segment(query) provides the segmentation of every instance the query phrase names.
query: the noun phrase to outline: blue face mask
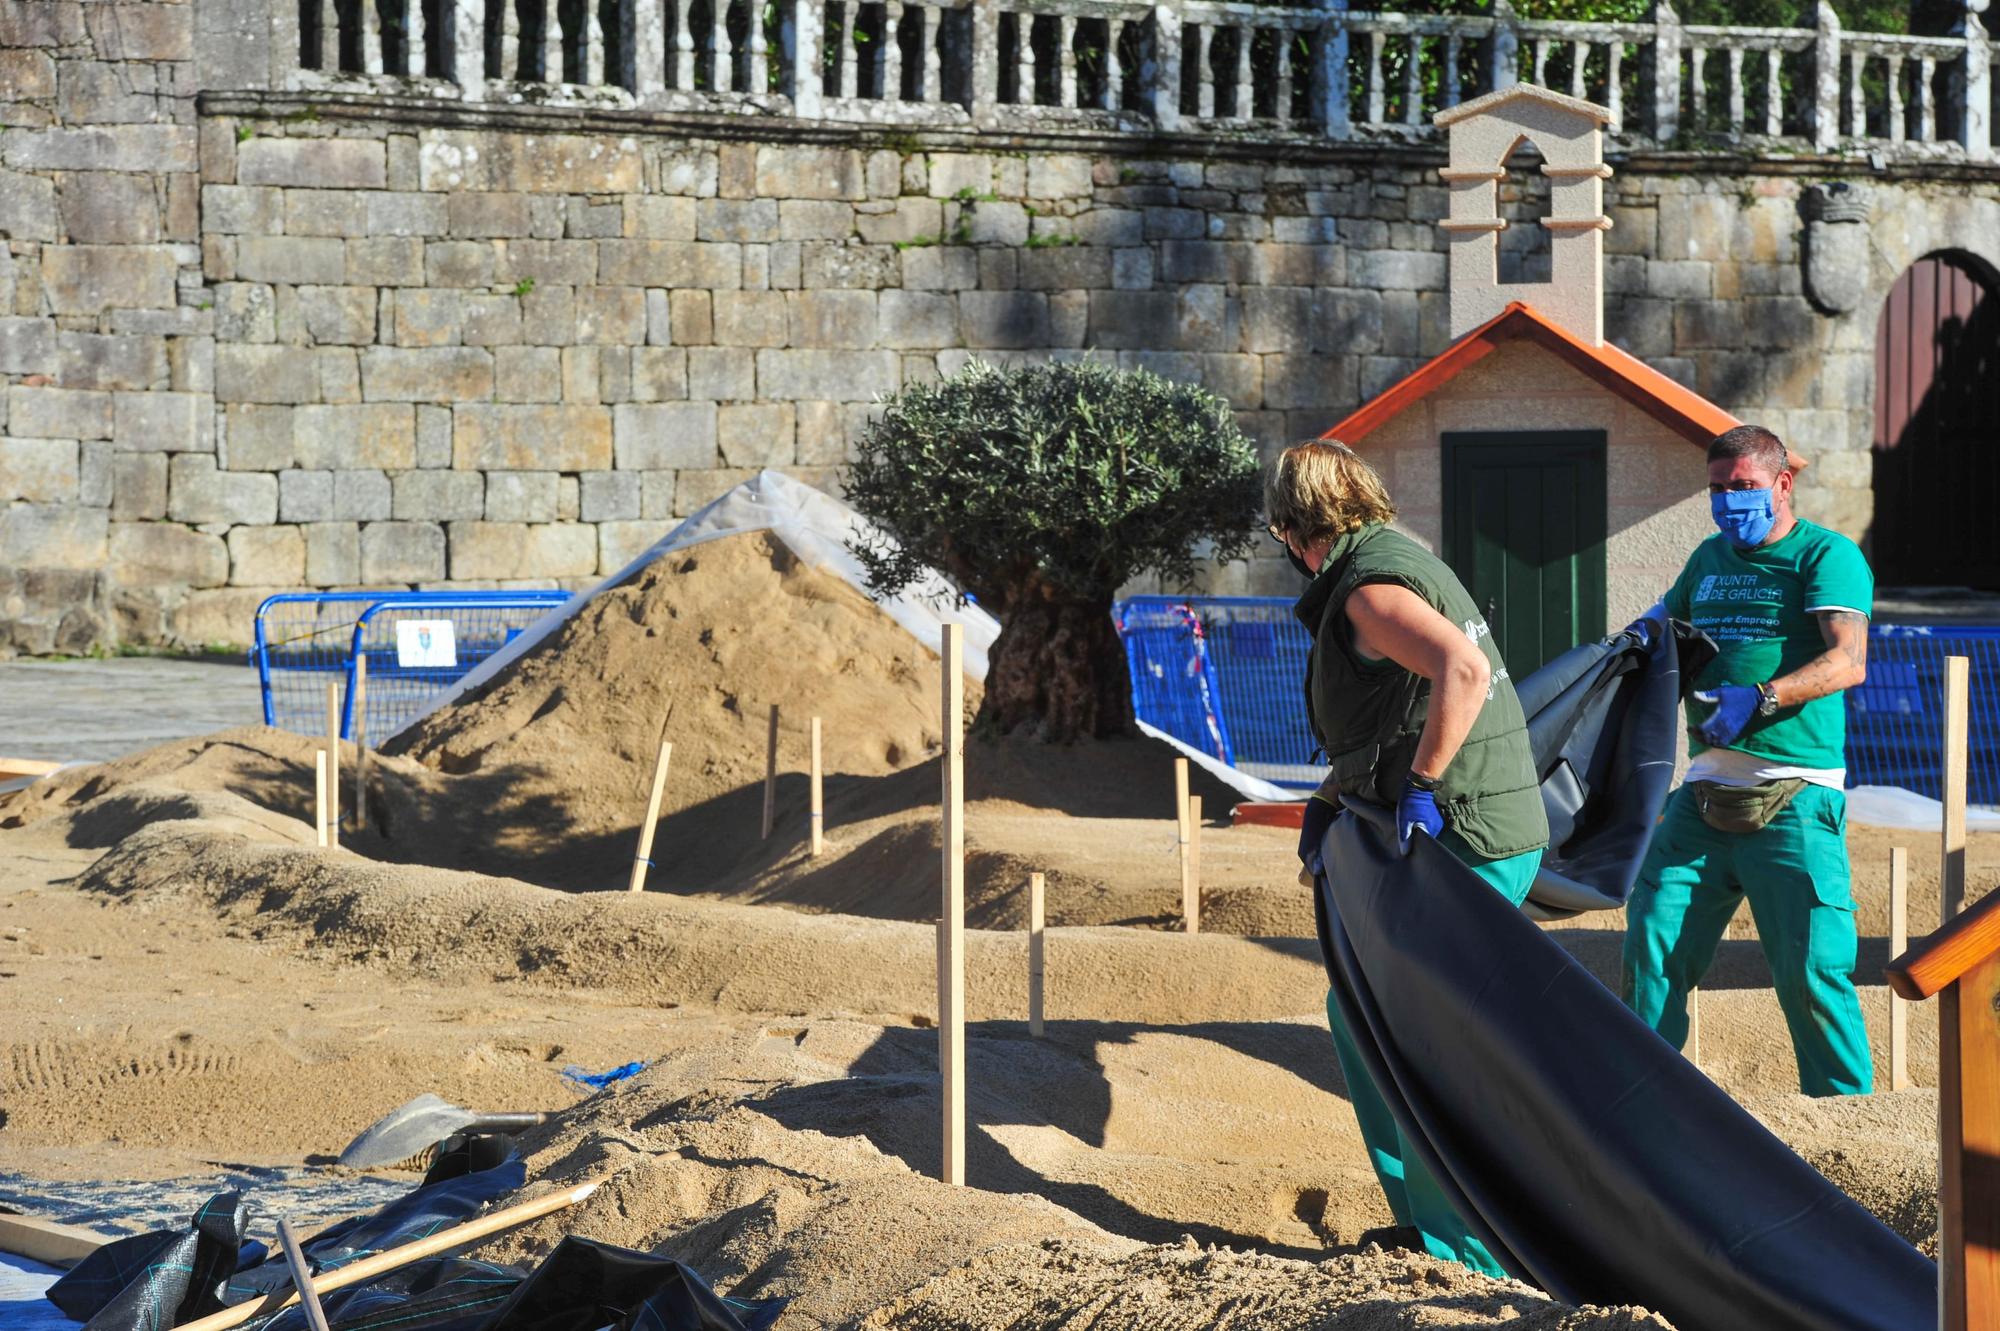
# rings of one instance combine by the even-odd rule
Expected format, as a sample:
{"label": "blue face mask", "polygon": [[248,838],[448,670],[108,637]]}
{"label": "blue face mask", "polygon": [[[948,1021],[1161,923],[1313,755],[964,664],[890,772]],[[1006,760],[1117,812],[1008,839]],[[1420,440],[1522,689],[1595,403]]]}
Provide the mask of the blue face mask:
{"label": "blue face mask", "polygon": [[1775,515],[1772,489],[1723,491],[1711,494],[1711,511],[1714,522],[1734,547],[1745,550],[1759,546],[1768,538],[1775,524]]}

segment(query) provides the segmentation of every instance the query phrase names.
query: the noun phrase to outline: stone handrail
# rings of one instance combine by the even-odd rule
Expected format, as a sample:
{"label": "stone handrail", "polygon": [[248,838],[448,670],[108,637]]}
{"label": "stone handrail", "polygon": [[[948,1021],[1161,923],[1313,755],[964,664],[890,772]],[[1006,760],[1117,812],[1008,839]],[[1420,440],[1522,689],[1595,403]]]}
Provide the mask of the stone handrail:
{"label": "stone handrail", "polygon": [[1527,19],[1499,0],[1491,17],[1427,16],[1347,8],[1348,0],[1289,5],[1212,0],[806,0],[495,0],[278,0],[272,15],[278,48],[295,56],[275,72],[280,86],[304,91],[389,92],[472,101],[764,114],[884,126],[1184,131],[1203,128],[1286,141],[1429,139],[1433,112],[1523,78],[1608,105],[1622,146],[1839,153],[1992,160],[1993,68],[2000,51],[1972,12],[1950,38],[1844,32],[1830,5],[1819,3],[1811,29],[1683,25],[1665,2],[1648,22],[1579,22]]}

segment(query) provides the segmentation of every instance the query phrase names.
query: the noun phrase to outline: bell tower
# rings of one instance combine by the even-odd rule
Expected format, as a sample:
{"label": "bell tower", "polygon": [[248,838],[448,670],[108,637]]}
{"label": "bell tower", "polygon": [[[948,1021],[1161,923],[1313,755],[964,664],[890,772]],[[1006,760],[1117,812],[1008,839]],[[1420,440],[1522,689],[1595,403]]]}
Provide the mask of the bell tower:
{"label": "bell tower", "polygon": [[[1612,224],[1603,211],[1602,187],[1613,171],[1603,160],[1603,131],[1615,119],[1608,108],[1529,84],[1515,84],[1436,114],[1434,123],[1448,130],[1449,164],[1439,172],[1450,188],[1449,216],[1439,223],[1449,237],[1450,335],[1455,339],[1501,313],[1511,302],[1523,302],[1593,347],[1603,343],[1603,234]],[[1550,282],[1502,284],[1499,279],[1499,233],[1510,225],[1498,211],[1498,191],[1509,157],[1524,140],[1531,140],[1543,153],[1542,173],[1550,180],[1551,213],[1539,223],[1550,230]]]}

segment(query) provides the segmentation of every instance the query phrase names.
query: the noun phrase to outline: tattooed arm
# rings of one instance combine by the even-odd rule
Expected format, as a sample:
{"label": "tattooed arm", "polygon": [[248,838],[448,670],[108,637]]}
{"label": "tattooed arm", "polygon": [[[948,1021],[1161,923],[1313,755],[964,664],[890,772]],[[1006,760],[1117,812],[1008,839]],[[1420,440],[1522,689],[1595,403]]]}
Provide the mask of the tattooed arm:
{"label": "tattooed arm", "polygon": [[1831,610],[1818,613],[1817,618],[1827,650],[1794,671],[1770,681],[1780,706],[1793,706],[1855,686],[1865,681],[1866,671],[1868,617],[1852,610]]}

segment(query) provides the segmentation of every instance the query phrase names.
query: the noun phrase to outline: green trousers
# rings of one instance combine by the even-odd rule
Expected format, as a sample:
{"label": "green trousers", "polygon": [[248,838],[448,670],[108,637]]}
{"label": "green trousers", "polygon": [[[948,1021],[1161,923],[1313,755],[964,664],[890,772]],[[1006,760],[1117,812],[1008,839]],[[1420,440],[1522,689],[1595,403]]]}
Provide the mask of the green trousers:
{"label": "green trousers", "polygon": [[[1505,1279],[1508,1274],[1478,1239],[1472,1235],[1422,1163],[1412,1155],[1405,1138],[1362,1061],[1352,1038],[1329,992],[1328,1017],[1338,1059],[1369,1158],[1398,1225],[1418,1229],[1426,1250],[1435,1257],[1460,1263],[1485,1274]],[[1541,849],[1498,860],[1483,860],[1449,829],[1439,840],[1512,904],[1519,907],[1530,889],[1542,859]]]}
{"label": "green trousers", "polygon": [[1872,1061],[1861,1009],[1851,977],[1856,961],[1857,941],[1845,833],[1845,796],[1836,790],[1808,784],[1764,829],[1746,834],[1717,831],[1703,822],[1692,792],[1684,786],[1670,795],[1628,906],[1623,958],[1623,997],[1638,1015],[1678,1049],[1688,1034],[1687,997],[1708,969],[1729,920],[1747,896],[1796,1054],[1801,1090],[1810,1096],[1871,1093]]}

